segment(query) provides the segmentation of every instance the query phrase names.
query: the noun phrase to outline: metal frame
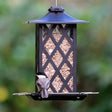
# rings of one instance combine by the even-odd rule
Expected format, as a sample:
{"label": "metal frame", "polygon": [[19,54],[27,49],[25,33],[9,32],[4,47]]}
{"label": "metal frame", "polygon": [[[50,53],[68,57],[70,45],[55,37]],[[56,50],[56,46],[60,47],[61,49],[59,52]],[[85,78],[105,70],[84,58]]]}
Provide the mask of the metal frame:
{"label": "metal frame", "polygon": [[[38,68],[39,65],[39,32],[38,34],[39,30],[39,25],[37,23],[35,26],[35,84],[36,82],[37,78],[36,75],[37,71],[38,73],[39,67]],[[37,92],[38,91],[36,85],[35,86],[35,92]]]}
{"label": "metal frame", "polygon": [[72,76],[74,76],[74,82],[73,80],[74,87],[74,91],[77,91],[77,25],[75,23],[74,28],[73,26],[71,30],[74,30],[72,31],[73,35],[73,51],[74,49],[73,56],[73,61],[74,69],[73,67],[74,71],[74,74],[76,74]]}
{"label": "metal frame", "polygon": [[[56,92],[56,91],[52,84],[53,80],[55,79],[57,74],[58,74],[61,79],[63,83],[63,85],[60,90],[59,92],[62,92],[65,87],[68,91],[68,92],[72,92],[76,92],[76,87],[77,83],[76,76],[76,65],[77,67],[76,58],[76,52],[77,48],[75,47],[77,47],[76,42],[77,44],[76,29],[76,24],[74,25],[66,25],[64,29],[61,24],[51,24],[51,28],[49,30],[48,27],[45,25],[47,24],[40,24],[38,29],[36,30],[38,31],[39,28],[39,35],[36,35],[36,38],[40,38],[35,40],[39,42],[37,42],[36,41],[36,50],[38,50],[37,47],[39,47],[39,51],[40,52],[36,51],[39,56],[36,55],[38,59],[35,59],[39,61],[38,64],[36,60],[36,73],[40,72],[44,72],[44,71],[48,64],[50,62],[53,66],[56,71],[51,80],[51,84],[50,86],[54,93]],[[71,73],[69,75],[66,80],[62,77],[61,73],[59,72],[64,63],[68,63],[67,64],[70,68],[71,69]],[[44,47],[45,44],[49,38],[50,36],[52,40],[56,47],[55,48],[51,55],[50,56]],[[57,50],[60,52],[63,58],[63,60],[59,66],[58,68],[57,68],[52,59],[53,56]],[[59,47],[65,37],[66,37],[67,40],[71,46],[71,47],[66,55],[63,52],[60,47]],[[53,30],[55,29],[57,25],[58,25],[62,33],[62,36],[58,43],[56,41],[52,35]],[[42,51],[44,51],[48,59],[43,68],[42,65]],[[44,28],[47,32],[47,36],[44,41],[43,43],[42,40],[42,27],[44,27]],[[67,59],[70,54],[73,50],[73,68],[72,66],[68,60]],[[70,79],[73,75],[73,91],[70,88],[67,84]],[[69,32],[67,31],[70,31],[70,35],[71,37],[69,37],[67,33]],[[73,40],[73,43],[70,38],[72,37]],[[38,66],[38,70],[37,72],[37,68]],[[38,43],[38,46],[37,44]]]}

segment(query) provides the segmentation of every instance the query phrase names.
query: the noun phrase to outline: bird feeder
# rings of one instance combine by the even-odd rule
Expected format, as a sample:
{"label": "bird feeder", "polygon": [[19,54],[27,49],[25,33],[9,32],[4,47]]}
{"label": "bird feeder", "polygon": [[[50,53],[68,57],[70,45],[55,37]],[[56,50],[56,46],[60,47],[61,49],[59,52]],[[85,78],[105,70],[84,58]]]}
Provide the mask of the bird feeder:
{"label": "bird feeder", "polygon": [[[35,36],[36,34],[35,39],[36,42],[35,47],[36,47],[35,52],[36,54],[35,59],[36,57],[35,64],[35,74],[42,73],[44,73],[46,76],[50,81],[50,86],[48,90],[49,95],[48,98],[42,98],[38,92],[38,91],[35,85],[35,92],[33,93],[16,93],[13,95],[26,95],[30,96],[35,100],[82,100],[89,94],[98,94],[98,92],[77,92],[77,24],[88,23],[90,22],[77,19],[71,17],[65,13],[64,14],[64,9],[61,7],[51,7],[49,10],[48,14],[46,15],[42,18],[38,20],[28,21],[27,23],[31,24],[35,24]],[[36,76],[35,75],[35,80],[37,80]]]}

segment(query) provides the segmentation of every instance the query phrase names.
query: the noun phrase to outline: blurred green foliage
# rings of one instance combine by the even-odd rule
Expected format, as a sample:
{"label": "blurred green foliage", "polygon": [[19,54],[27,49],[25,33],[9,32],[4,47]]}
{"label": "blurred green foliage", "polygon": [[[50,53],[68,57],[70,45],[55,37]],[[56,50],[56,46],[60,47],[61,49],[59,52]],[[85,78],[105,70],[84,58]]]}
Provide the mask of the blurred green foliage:
{"label": "blurred green foliage", "polygon": [[47,9],[52,5],[55,5],[53,0],[11,0],[0,0],[0,97],[0,112],[43,112],[103,112],[112,112],[112,37],[111,39],[112,33],[112,5],[111,7],[112,1],[110,0],[68,0],[60,0],[59,4],[63,6],[68,14],[76,18],[90,21],[90,24],[82,24],[78,25],[78,52],[77,56],[78,60],[78,76],[77,74],[78,80],[78,91],[98,91],[101,93],[98,95],[92,95],[88,97],[83,101],[79,101],[75,102],[71,101],[66,102],[60,101],[50,101],[44,102],[34,101],[30,98],[23,96],[19,97],[12,96],[12,92],[23,92],[25,91],[30,92],[34,92],[34,71],[35,51],[34,53],[35,47],[35,25],[27,25],[22,23],[27,20],[38,19],[42,17],[47,13]]}

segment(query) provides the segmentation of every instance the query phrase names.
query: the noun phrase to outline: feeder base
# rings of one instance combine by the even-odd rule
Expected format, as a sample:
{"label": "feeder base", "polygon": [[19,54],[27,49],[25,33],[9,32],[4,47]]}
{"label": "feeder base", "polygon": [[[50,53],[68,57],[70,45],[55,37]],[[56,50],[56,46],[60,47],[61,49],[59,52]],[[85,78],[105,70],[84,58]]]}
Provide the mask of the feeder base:
{"label": "feeder base", "polygon": [[53,93],[51,94],[50,92],[48,98],[43,98],[39,95],[41,94],[35,93],[29,93],[25,92],[23,93],[15,93],[12,95],[23,95],[30,96],[35,100],[42,100],[40,101],[45,100],[73,100],[74,101],[79,100],[83,100],[84,99],[89,95],[99,94],[99,92],[74,92],[63,94],[65,93]]}

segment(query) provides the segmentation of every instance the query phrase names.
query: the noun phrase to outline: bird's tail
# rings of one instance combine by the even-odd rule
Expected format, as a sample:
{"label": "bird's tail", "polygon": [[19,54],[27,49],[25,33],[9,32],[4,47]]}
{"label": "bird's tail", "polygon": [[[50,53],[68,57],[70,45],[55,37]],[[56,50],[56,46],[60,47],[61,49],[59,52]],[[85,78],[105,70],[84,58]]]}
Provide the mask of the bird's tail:
{"label": "bird's tail", "polygon": [[41,97],[44,98],[48,98],[48,91],[45,89],[44,88],[41,92]]}

